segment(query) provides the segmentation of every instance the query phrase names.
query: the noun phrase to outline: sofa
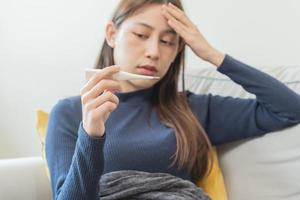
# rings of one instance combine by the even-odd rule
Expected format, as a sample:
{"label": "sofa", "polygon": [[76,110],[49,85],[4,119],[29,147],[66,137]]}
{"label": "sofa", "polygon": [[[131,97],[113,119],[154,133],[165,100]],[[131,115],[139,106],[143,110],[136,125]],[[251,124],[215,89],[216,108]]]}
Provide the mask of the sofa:
{"label": "sofa", "polygon": [[[300,200],[300,125],[296,125],[288,128],[258,137],[235,142],[217,147],[219,163],[224,177],[227,193],[230,200]],[[26,200],[46,200],[51,199],[51,190],[49,180],[45,168],[46,164],[42,156],[34,157],[7,159],[0,160],[0,199],[7,200],[19,199]],[[255,98],[252,94],[247,93],[243,88],[236,84],[227,77],[217,72],[214,67],[199,67],[187,69],[186,74],[185,85],[187,89],[196,93],[209,93],[244,98]],[[261,70],[280,80],[293,90],[300,94],[300,66],[277,66],[275,67],[260,67]]]}

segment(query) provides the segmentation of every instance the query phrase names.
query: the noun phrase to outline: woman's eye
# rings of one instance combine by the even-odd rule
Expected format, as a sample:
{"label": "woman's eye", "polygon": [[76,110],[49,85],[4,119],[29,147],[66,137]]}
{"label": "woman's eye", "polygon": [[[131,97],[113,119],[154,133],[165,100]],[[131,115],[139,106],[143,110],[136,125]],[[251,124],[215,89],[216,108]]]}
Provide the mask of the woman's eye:
{"label": "woman's eye", "polygon": [[[149,37],[146,35],[138,33],[134,33],[134,35],[135,35],[139,38],[143,39],[147,39]],[[173,46],[174,44],[175,43],[164,40],[161,40],[162,43],[169,46]]]}
{"label": "woman's eye", "polygon": [[167,45],[172,46],[175,44],[173,43],[168,41],[162,40],[161,41],[161,42]]}
{"label": "woman's eye", "polygon": [[146,37],[148,36],[141,34],[137,33],[133,33],[138,37],[144,39],[148,38]]}

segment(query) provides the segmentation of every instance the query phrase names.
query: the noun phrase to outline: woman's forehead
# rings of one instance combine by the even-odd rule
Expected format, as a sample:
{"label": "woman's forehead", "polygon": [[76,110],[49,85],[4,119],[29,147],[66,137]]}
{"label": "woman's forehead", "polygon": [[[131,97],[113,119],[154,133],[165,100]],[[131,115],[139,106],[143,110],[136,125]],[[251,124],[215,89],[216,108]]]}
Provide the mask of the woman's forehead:
{"label": "woman's forehead", "polygon": [[[140,21],[135,21],[131,23],[131,26],[136,27],[142,27],[146,29],[148,29],[152,31],[158,29],[155,24],[153,25],[148,22]],[[165,27],[161,30],[159,31],[161,32],[172,35],[176,35],[175,36],[178,34],[174,31],[175,30],[167,26]]]}
{"label": "woman's forehead", "polygon": [[166,18],[164,17],[162,13],[161,4],[151,4],[141,8],[131,16],[127,18],[124,22],[125,22],[131,25],[142,26],[146,27],[144,28],[154,29],[158,29],[160,28],[166,30],[171,28],[168,24]]}

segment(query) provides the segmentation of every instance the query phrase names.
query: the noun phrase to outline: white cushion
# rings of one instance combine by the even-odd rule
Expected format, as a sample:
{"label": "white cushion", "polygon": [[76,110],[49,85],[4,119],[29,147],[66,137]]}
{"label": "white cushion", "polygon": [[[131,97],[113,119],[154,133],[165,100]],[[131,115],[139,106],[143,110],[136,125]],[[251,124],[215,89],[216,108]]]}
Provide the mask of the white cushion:
{"label": "white cushion", "polygon": [[45,164],[41,157],[29,157],[27,158],[5,159],[0,159],[0,199],[3,200],[50,200],[51,198],[50,184],[46,175]]}
{"label": "white cushion", "polygon": [[[290,200],[300,200],[300,125],[289,128],[259,137],[236,142],[218,147],[219,157],[220,164],[224,175],[226,186],[230,200]],[[245,98],[255,98],[255,96],[246,92],[243,88],[232,81],[226,76],[220,73],[213,67],[198,68],[186,72],[186,78],[185,80],[186,88],[196,93],[206,94],[208,93]],[[289,87],[300,94],[300,66],[288,67],[266,67],[259,69],[284,82]]]}

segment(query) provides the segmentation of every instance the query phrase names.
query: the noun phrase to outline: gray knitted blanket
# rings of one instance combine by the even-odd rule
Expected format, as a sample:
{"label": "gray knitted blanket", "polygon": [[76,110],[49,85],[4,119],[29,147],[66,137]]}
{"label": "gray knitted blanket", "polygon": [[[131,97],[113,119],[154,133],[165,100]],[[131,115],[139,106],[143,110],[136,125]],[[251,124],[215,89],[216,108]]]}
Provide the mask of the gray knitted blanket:
{"label": "gray knitted blanket", "polygon": [[191,182],[169,174],[165,173],[152,173],[130,170],[124,170],[122,171],[118,171],[112,172],[102,175],[100,182],[100,193],[99,195],[101,200],[167,200],[210,200],[207,194],[200,188]]}

